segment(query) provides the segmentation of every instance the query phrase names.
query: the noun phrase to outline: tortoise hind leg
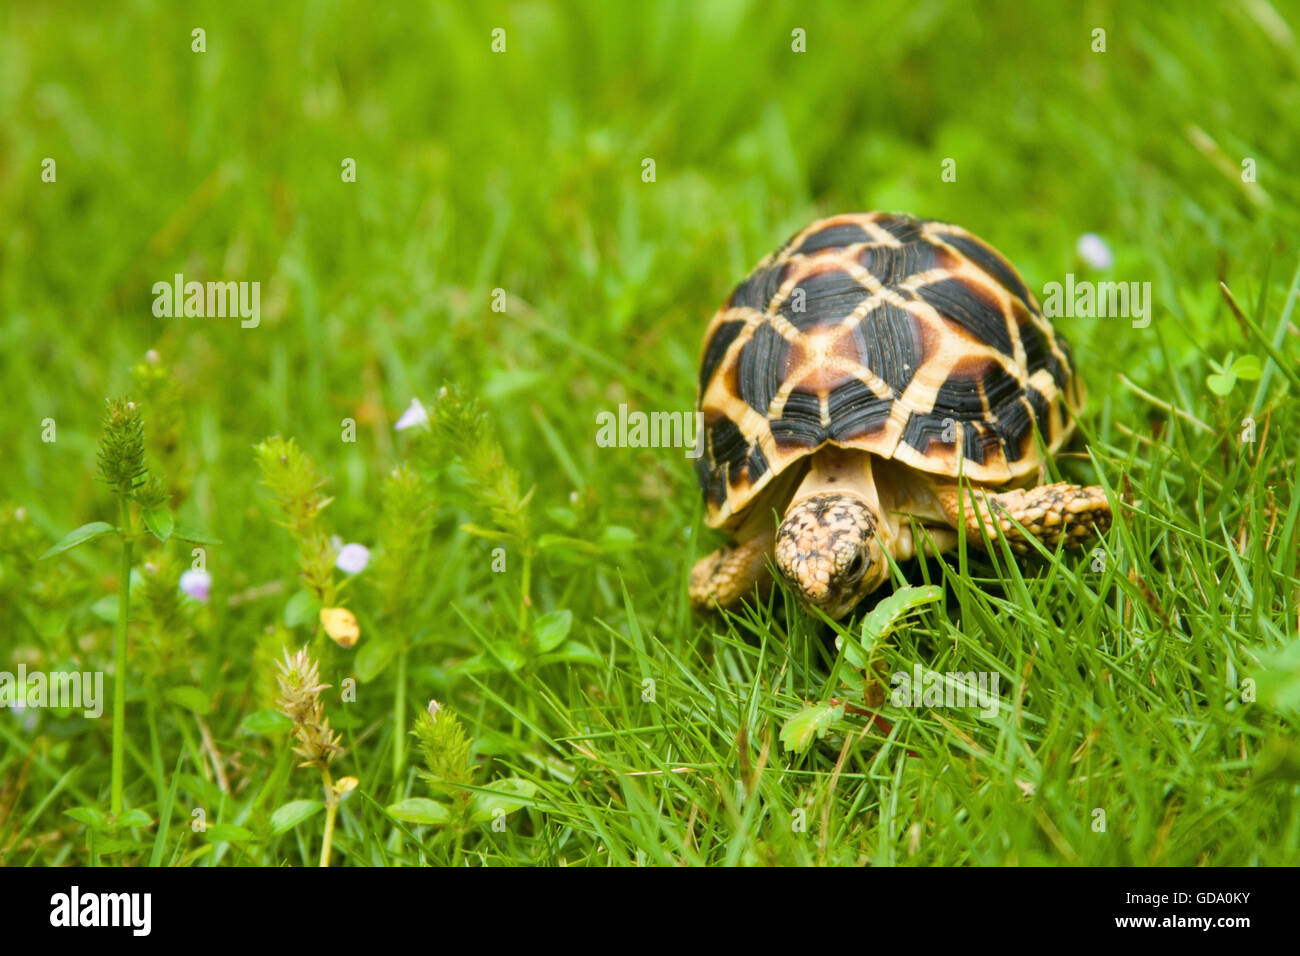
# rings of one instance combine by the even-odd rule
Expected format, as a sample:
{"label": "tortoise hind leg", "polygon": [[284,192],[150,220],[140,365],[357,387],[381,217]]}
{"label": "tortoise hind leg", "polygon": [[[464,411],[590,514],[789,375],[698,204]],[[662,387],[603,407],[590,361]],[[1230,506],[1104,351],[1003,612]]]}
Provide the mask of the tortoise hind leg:
{"label": "tortoise hind leg", "polygon": [[1028,553],[1032,550],[1027,538],[1035,538],[1050,550],[1063,540],[1069,546],[1081,546],[1087,541],[1105,532],[1112,522],[1110,505],[1101,487],[1057,483],[1004,492],[992,492],[968,488],[963,508],[958,486],[955,482],[936,491],[936,496],[949,522],[955,527],[965,524],[967,535],[977,543],[982,543],[981,524],[992,538],[1001,537],[1018,553]]}
{"label": "tortoise hind leg", "polygon": [[722,548],[699,560],[692,570],[689,587],[689,595],[692,606],[698,610],[706,610],[716,605],[725,608],[734,606],[741,598],[751,595],[757,586],[765,587],[772,584],[767,562],[774,543],[774,532],[770,529],[740,541],[733,546]]}

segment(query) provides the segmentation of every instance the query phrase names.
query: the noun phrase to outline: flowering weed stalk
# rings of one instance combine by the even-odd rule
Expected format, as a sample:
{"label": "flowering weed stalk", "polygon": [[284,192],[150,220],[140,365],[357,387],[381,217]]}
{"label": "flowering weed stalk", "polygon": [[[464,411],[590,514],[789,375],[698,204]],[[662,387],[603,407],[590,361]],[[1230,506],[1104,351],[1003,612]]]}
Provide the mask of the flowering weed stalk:
{"label": "flowering weed stalk", "polygon": [[256,446],[255,453],[264,486],[270,491],[283,516],[282,524],[288,529],[298,548],[299,575],[306,590],[320,606],[320,619],[315,633],[318,639],[323,631],[344,648],[353,647],[360,634],[352,612],[337,605],[341,587],[334,574],[337,551],[321,518],[323,511],[334,500],[322,493],[328,479],[319,473],[314,462],[292,439],[273,436]]}
{"label": "flowering weed stalk", "polygon": [[[386,613],[388,628],[398,635],[397,662],[394,692],[394,727],[406,725],[406,686],[410,640],[410,614],[423,579],[420,570],[428,550],[435,513],[429,486],[413,468],[402,466],[392,471],[384,483],[379,535],[379,552],[374,571],[374,583]],[[393,766],[394,780],[400,776],[405,759],[405,738],[398,732],[394,737]]]}
{"label": "flowering weed stalk", "polygon": [[520,593],[517,637],[521,643],[528,633],[529,612],[532,604],[531,589],[532,566],[538,551],[529,506],[534,491],[522,492],[520,475],[507,461],[503,447],[485,412],[477,403],[462,397],[457,389],[444,388],[429,418],[429,430],[415,446],[416,459],[432,472],[442,472],[447,462],[455,461],[464,469],[464,487],[470,495],[474,509],[487,523],[487,527],[475,524],[461,526],[467,533],[493,541],[504,542],[519,555],[521,567]]}
{"label": "flowering weed stalk", "polygon": [[114,526],[105,522],[93,522],[77,528],[42,555],[42,559],[53,557],[106,534],[117,534],[122,546],[118,585],[119,590],[114,635],[114,670],[113,713],[110,782],[110,811],[115,818],[122,814],[125,731],[125,705],[127,662],[127,626],[130,614],[130,581],[135,541],[138,535],[134,527],[132,504],[138,505],[143,526],[162,542],[172,535],[174,520],[166,506],[167,496],[159,479],[146,469],[143,418],[140,404],[121,398],[108,402],[98,449],[98,474],[117,498],[119,524]]}
{"label": "flowering weed stalk", "polygon": [[343,794],[356,785],[356,779],[348,777],[335,782],[330,774],[330,763],[341,749],[339,735],[331,729],[320,694],[331,685],[320,683],[318,665],[303,648],[291,657],[286,648],[277,679],[281,697],[277,702],[278,709],[293,722],[294,752],[302,759],[298,766],[315,767],[320,771],[326,802],[326,819],[319,866],[329,867],[333,832],[338,806]]}
{"label": "flowering weed stalk", "polygon": [[113,717],[111,762],[111,812],[116,816],[123,811],[123,786],[127,652],[127,625],[130,602],[130,579],[134,541],[130,503],[132,497],[145,483],[143,419],[139,406],[129,400],[109,403],[99,449],[99,473],[118,498],[120,524],[117,530],[122,546],[119,580],[119,596],[115,634]]}
{"label": "flowering weed stalk", "polygon": [[451,799],[450,821],[455,842],[452,866],[458,865],[464,838],[471,822],[472,783],[475,769],[472,756],[472,743],[455,714],[445,708],[435,700],[431,700],[426,711],[419,715],[410,733],[417,738],[425,768],[419,772],[436,796]]}

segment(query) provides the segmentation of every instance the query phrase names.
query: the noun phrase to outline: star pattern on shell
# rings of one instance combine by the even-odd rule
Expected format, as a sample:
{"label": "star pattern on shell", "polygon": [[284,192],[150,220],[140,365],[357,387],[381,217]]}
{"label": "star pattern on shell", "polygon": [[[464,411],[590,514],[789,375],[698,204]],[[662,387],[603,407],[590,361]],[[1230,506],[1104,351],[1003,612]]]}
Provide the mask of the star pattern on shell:
{"label": "star pattern on shell", "polygon": [[1067,438],[1071,414],[1083,401],[1067,343],[1056,334],[1016,270],[990,246],[957,225],[883,213],[839,215],[811,224],[763,260],[736,288],[709,326],[702,354],[697,408],[704,414],[706,449],[695,465],[712,527],[731,523],[780,472],[826,444],[869,451],[931,473],[964,477],[986,484],[1005,484],[1035,472],[1040,463],[1035,431],[1054,447]]}

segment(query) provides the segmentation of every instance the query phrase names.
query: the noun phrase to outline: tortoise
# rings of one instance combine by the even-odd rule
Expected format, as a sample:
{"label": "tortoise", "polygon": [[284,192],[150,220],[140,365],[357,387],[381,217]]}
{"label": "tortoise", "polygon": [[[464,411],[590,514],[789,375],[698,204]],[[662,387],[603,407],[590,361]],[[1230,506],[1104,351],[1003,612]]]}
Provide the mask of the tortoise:
{"label": "tortoise", "polygon": [[960,528],[977,547],[1002,539],[1019,554],[1032,552],[1031,537],[1046,546],[1079,545],[1110,527],[1111,511],[1102,487],[1043,482],[1043,446],[1051,454],[1069,438],[1084,397],[1067,343],[1050,325],[1017,271],[992,247],[959,226],[897,214],[875,212],[839,215],[814,222],[760,262],[714,316],[705,335],[697,388],[703,446],[695,463],[709,526],[729,532],[732,542],[695,563],[688,588],[695,608],[729,607],[771,583],[770,556],[778,576],[806,603],[838,620],[888,579],[889,562],[957,548]]}

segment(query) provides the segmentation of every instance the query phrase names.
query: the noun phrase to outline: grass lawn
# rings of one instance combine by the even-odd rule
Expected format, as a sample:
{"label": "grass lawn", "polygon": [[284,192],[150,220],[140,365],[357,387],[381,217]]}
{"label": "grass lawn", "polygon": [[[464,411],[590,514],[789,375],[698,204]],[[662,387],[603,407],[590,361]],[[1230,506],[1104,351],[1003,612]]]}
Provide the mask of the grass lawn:
{"label": "grass lawn", "polygon": [[[1159,11],[1153,5],[1055,4],[710,2],[651,3],[260,4],[4,4],[0,34],[0,671],[101,673],[100,718],[0,689],[0,864],[317,865],[326,849],[331,865],[1279,865],[1300,861],[1300,496],[1300,312],[1300,13],[1280,0]],[[861,610],[833,628],[778,590],[765,605],[722,617],[693,615],[685,591],[692,563],[723,540],[707,528],[690,460],[678,449],[601,447],[597,414],[691,410],[707,320],[759,258],[818,216],[877,208],[959,223],[1005,253],[1041,302],[1049,282],[1149,282],[1150,319],[1058,317],[1089,393],[1076,440],[1048,465],[1052,477],[1108,488],[1117,522],[1093,548],[1021,560],[973,549],[897,567],[894,584],[940,588],[886,634]],[[883,673],[974,672],[998,676],[999,708],[884,707],[885,725],[860,714],[863,659]],[[260,282],[258,319],[158,315],[155,283]],[[371,561],[356,575],[333,566],[338,543],[365,544]],[[306,647],[328,689],[313,694],[304,665],[284,678],[285,656]],[[86,542],[38,561],[72,529],[94,522]],[[394,428],[415,398],[432,418],[428,426]],[[141,485],[134,429],[141,415],[150,480]],[[1083,235],[1099,235],[1113,262],[1078,246]]]}

